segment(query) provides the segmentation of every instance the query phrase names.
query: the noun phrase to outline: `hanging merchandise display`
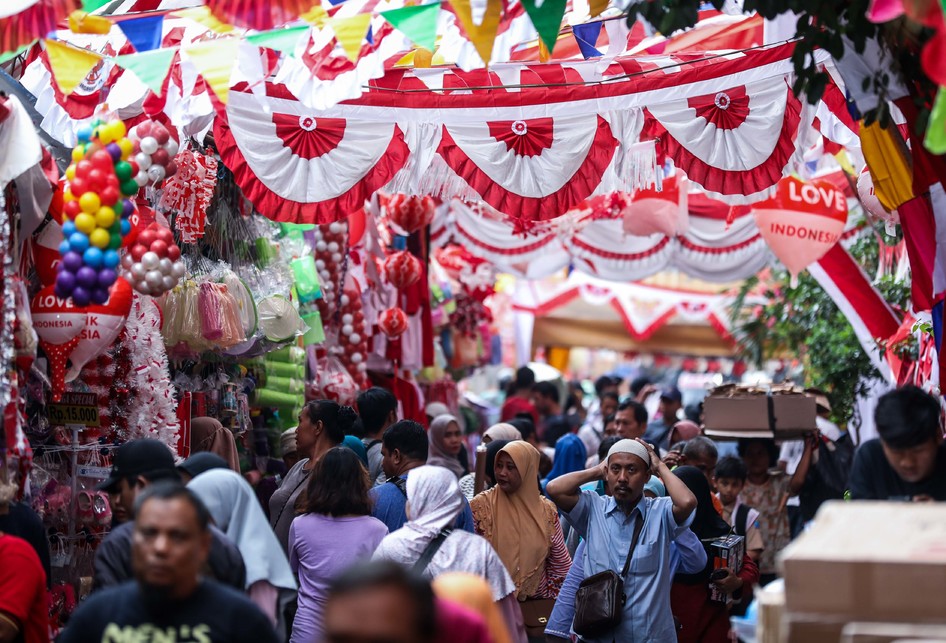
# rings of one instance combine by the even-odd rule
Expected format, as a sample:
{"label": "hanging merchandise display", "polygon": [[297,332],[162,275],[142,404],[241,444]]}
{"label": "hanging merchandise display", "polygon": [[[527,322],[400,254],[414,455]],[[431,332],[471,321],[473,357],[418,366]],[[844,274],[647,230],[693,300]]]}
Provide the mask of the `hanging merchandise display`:
{"label": "hanging merchandise display", "polygon": [[123,275],[139,294],[159,296],[175,287],[185,274],[185,268],[181,258],[181,251],[174,241],[172,232],[167,228],[156,223],[152,223],[138,232],[134,245],[129,248],[129,252],[122,258]]}

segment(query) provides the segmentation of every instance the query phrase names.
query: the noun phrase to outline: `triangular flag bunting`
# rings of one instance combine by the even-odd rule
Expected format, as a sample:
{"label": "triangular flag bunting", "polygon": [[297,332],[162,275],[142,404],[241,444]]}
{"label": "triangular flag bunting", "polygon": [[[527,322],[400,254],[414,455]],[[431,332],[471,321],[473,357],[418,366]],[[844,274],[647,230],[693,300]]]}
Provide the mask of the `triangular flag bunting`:
{"label": "triangular flag bunting", "polygon": [[300,15],[299,18],[314,26],[321,27],[323,26],[328,18],[328,14],[321,4],[316,4],[310,10],[305,13]]}
{"label": "triangular flag bunting", "polygon": [[541,3],[541,7],[537,6],[536,0],[522,0],[522,5],[529,16],[542,41],[552,54],[559,34],[566,7],[567,0],[545,0]]}
{"label": "triangular flag bunting", "polygon": [[263,47],[277,51],[292,54],[295,50],[301,37],[308,33],[310,27],[307,25],[302,26],[266,31],[246,37],[246,40],[259,47]]}
{"label": "triangular flag bunting", "polygon": [[440,8],[440,1],[435,3],[417,6],[411,6],[380,12],[381,16],[418,46],[430,51],[434,50],[436,42],[438,17]]}
{"label": "triangular flag bunting", "polygon": [[53,77],[63,94],[67,95],[72,93],[75,89],[87,76],[92,70],[104,57],[89,51],[72,47],[57,41],[46,39],[45,44],[48,58]]}
{"label": "triangular flag bunting", "polygon": [[114,60],[117,65],[131,72],[156,95],[160,96],[162,93],[164,81],[167,76],[177,48],[169,48],[167,49],[156,49],[148,52],[116,56]]}
{"label": "triangular flag bunting", "polygon": [[601,57],[603,54],[595,47],[602,28],[602,23],[598,21],[582,24],[577,24],[573,26],[573,34],[582,54],[585,59],[596,57]]}
{"label": "triangular flag bunting", "polygon": [[206,27],[212,31],[219,34],[227,34],[234,30],[233,26],[223,22],[214,17],[209,8],[205,6],[201,6],[188,9],[179,10],[172,13],[173,16],[180,17],[192,20]]}
{"label": "triangular flag bunting", "polygon": [[15,50],[7,52],[0,52],[0,64],[12,59],[19,55],[33,46],[33,44],[37,41],[33,40]]}
{"label": "triangular flag bunting", "polygon": [[163,15],[159,15],[120,21],[117,24],[138,53],[154,50],[160,47],[162,38]]}
{"label": "triangular flag bunting", "polygon": [[601,14],[607,8],[609,4],[609,0],[589,0],[590,15],[592,18],[597,16]]}
{"label": "triangular flag bunting", "polygon": [[84,12],[90,13],[96,10],[112,1],[113,0],[82,0],[82,8]]}
{"label": "triangular flag bunting", "polygon": [[224,38],[211,41],[206,41],[184,50],[188,59],[192,62],[206,82],[222,103],[226,104],[228,100],[231,72],[237,58],[237,51],[241,41],[236,38]]}
{"label": "triangular flag bunting", "polygon": [[488,66],[501,16],[502,0],[487,0],[487,5],[480,24],[476,24],[473,19],[470,0],[451,0],[451,4],[465,31],[484,63]]}
{"label": "triangular flag bunting", "polygon": [[328,22],[334,31],[337,42],[341,45],[347,57],[353,62],[357,61],[370,24],[371,14],[366,13],[343,18],[335,17],[329,18]]}

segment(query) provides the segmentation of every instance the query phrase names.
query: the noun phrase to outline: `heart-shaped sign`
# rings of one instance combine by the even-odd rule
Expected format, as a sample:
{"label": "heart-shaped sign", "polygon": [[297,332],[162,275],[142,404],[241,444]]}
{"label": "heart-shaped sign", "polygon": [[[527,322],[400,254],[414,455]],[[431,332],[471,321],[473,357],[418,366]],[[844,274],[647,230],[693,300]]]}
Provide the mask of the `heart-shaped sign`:
{"label": "heart-shaped sign", "polygon": [[50,285],[43,288],[33,299],[30,307],[35,330],[40,339],[40,344],[50,361],[50,375],[54,402],[58,401],[64,391],[66,364],[71,353],[79,343],[80,336],[86,325],[87,314],[85,309],[75,305],[71,298],[61,299],[54,294],[54,287]]}
{"label": "heart-shaped sign", "polygon": [[754,214],[761,234],[769,246],[790,272],[794,278],[809,265],[824,256],[831,247],[839,241],[847,220],[848,210],[845,195],[828,181],[805,182],[795,177],[786,177],[778,183],[776,196],[756,204]]}
{"label": "heart-shaped sign", "polygon": [[91,305],[85,308],[87,316],[86,325],[80,335],[79,342],[70,356],[70,366],[65,376],[65,381],[70,382],[76,379],[84,365],[105,351],[118,337],[124,327],[132,305],[133,293],[131,285],[125,279],[119,279],[111,286],[109,300],[103,305]]}

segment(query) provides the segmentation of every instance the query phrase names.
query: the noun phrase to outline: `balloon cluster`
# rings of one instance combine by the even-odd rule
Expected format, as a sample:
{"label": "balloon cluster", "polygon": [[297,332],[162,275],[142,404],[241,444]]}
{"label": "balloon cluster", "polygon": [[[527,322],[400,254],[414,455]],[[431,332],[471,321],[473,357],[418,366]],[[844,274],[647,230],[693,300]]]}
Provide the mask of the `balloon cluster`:
{"label": "balloon cluster", "polygon": [[65,172],[68,183],[63,194],[63,240],[59,248],[62,257],[56,278],[55,293],[60,298],[72,298],[76,305],[83,307],[93,303],[101,305],[108,301],[109,289],[116,280],[120,259],[118,251],[122,244],[122,237],[131,230],[129,218],[136,210],[131,198],[140,190],[133,176],[139,171],[137,163],[129,159],[135,146],[127,136],[123,121],[115,120],[83,127],[77,133],[79,143],[72,153],[72,162]]}
{"label": "balloon cluster", "polygon": [[134,179],[141,187],[150,183],[157,183],[177,173],[177,163],[173,160],[179,149],[178,142],[172,137],[170,131],[161,123],[147,119],[135,126],[129,134],[134,146],[134,159],[139,169]]}
{"label": "balloon cluster", "polygon": [[336,283],[343,270],[343,261],[347,251],[347,226],[340,222],[317,226],[314,231],[316,264],[327,310],[323,311],[323,320],[334,315],[337,301],[342,284]]}
{"label": "balloon cluster", "polygon": [[126,272],[124,276],[140,294],[158,296],[174,288],[185,274],[185,268],[181,258],[181,251],[174,241],[172,231],[155,222],[150,224],[138,234],[136,240],[122,260],[122,265]]}

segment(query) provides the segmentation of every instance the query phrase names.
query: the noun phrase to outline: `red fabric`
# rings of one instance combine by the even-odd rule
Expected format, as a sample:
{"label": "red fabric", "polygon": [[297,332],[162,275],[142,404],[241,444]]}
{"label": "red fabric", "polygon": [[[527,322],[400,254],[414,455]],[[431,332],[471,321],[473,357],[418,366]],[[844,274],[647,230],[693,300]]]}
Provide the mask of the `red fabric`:
{"label": "red fabric", "polygon": [[372,385],[380,386],[391,392],[401,405],[402,419],[412,420],[426,426],[427,420],[425,410],[420,404],[419,391],[413,384],[400,378],[396,378],[392,375],[371,372],[370,377]]}
{"label": "red fabric", "polygon": [[339,118],[317,118],[310,116],[301,116],[290,114],[273,113],[272,115],[272,120],[276,127],[276,134],[295,155],[305,159],[317,158],[335,149],[344,137],[347,119]]}
{"label": "red fabric", "polygon": [[[693,585],[674,582],[671,588],[671,607],[673,615],[681,625],[677,639],[678,643],[729,643],[730,624],[728,607],[720,603],[710,601],[708,585],[699,584]],[[760,576],[758,567],[748,555],[744,555],[742,567],[737,576],[743,581],[744,587],[743,592],[749,591],[752,586],[758,582]]]}
{"label": "red fabric", "polygon": [[489,634],[487,627],[481,616],[467,608],[447,600],[436,598],[437,622],[437,633],[435,637],[436,643],[492,643],[493,639]]}
{"label": "red fabric", "polygon": [[719,129],[737,129],[746,119],[750,112],[748,95],[745,86],[739,86],[726,91],[694,97],[688,99],[688,106],[695,110],[696,116],[704,118],[708,123],[712,123]]}
{"label": "red fabric", "polygon": [[502,406],[500,421],[507,422],[515,418],[518,414],[523,413],[529,414],[532,418],[537,430],[539,426],[539,417],[537,411],[531,402],[522,398],[516,397],[509,397]]}
{"label": "red fabric", "polygon": [[931,310],[933,302],[933,280],[932,276],[936,251],[936,239],[934,217],[929,203],[925,197],[918,196],[902,204],[898,209],[911,268],[912,282],[912,298],[914,309],[918,311]]}
{"label": "red fabric", "polygon": [[508,150],[513,150],[518,156],[540,156],[543,150],[551,148],[554,136],[553,118],[540,118],[520,121],[492,121],[487,123],[490,134],[493,138],[506,144]]}
{"label": "red fabric", "polygon": [[45,643],[49,641],[48,604],[45,573],[36,552],[27,541],[10,535],[1,535],[0,540],[0,607],[0,612],[12,617],[19,623],[25,643]]}

